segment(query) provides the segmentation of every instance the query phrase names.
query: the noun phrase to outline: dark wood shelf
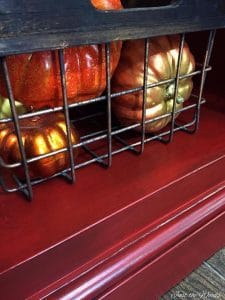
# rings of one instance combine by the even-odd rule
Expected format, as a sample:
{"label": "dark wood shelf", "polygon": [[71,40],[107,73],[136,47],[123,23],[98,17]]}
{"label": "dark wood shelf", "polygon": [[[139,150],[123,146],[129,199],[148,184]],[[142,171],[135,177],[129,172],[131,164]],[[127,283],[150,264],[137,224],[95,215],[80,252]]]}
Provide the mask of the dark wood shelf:
{"label": "dark wood shelf", "polygon": [[[196,134],[192,135],[182,132],[175,133],[174,142],[168,145],[157,142],[147,144],[143,155],[137,157],[129,152],[120,154],[113,159],[113,166],[108,170],[103,169],[98,165],[93,165],[78,171],[78,179],[76,185],[70,185],[60,179],[55,179],[45,184],[35,187],[35,200],[30,203],[26,202],[20,194],[0,194],[0,290],[5,299],[40,298],[50,294],[49,299],[62,297],[66,295],[73,295],[74,299],[87,299],[95,297],[111,299],[121,299],[122,295],[132,295],[132,299],[145,299],[143,295],[160,295],[218,249],[225,245],[225,238],[222,230],[225,224],[225,113],[224,105],[218,110],[206,105],[202,108],[200,128]],[[222,98],[213,93],[208,93],[209,102],[219,102]]]}

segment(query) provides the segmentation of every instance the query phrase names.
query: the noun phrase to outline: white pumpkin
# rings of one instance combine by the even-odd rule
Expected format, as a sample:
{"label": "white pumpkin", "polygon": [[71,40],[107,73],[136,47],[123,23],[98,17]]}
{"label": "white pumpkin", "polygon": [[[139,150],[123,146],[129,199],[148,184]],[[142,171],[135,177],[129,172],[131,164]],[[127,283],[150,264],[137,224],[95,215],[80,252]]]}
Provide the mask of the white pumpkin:
{"label": "white pumpkin", "polygon": [[[11,109],[9,101],[9,99],[5,98],[0,95],[0,119],[8,118],[12,117]],[[15,101],[16,108],[18,115],[22,114],[26,112],[26,108],[23,105],[23,104],[17,101]]]}

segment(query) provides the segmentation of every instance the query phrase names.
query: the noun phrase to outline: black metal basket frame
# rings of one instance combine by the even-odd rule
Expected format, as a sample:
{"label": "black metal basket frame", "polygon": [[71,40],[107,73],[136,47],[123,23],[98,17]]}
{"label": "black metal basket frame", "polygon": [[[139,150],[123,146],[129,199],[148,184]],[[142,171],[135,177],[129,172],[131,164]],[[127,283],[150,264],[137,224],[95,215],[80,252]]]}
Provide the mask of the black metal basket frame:
{"label": "black metal basket frame", "polygon": [[[209,64],[216,32],[216,28],[225,27],[225,16],[224,1],[210,1],[188,1],[179,1],[172,6],[156,9],[138,9],[129,11],[113,12],[100,12],[92,8],[89,1],[85,0],[81,3],[74,3],[74,12],[83,14],[85,8],[93,14],[103,16],[98,20],[97,31],[95,26],[88,26],[81,32],[73,28],[68,34],[74,38],[66,39],[68,35],[64,35],[64,44],[61,43],[60,36],[62,31],[66,32],[66,25],[62,26],[60,31],[53,33],[55,29],[50,26],[49,32],[44,32],[24,31],[21,35],[15,27],[3,29],[3,36],[7,39],[0,38],[0,61],[5,80],[13,118],[1,119],[0,123],[5,123],[13,121],[22,159],[20,163],[7,164],[0,158],[1,173],[0,184],[5,192],[23,191],[29,200],[33,198],[32,186],[63,174],[71,182],[75,182],[75,170],[93,163],[97,162],[106,167],[110,167],[112,163],[112,156],[128,150],[138,154],[143,153],[146,142],[157,140],[167,144],[172,141],[175,132],[182,130],[188,133],[195,133],[199,126],[201,104],[205,101],[203,97],[203,90],[207,72],[212,69]],[[63,101],[63,106],[29,113],[18,116],[16,109],[5,56],[15,53],[21,53],[46,49],[50,50],[58,49]],[[68,105],[66,86],[66,80],[64,64],[64,49],[69,46],[104,42],[106,59],[106,93],[99,97]],[[64,112],[67,132],[67,147],[44,155],[27,159],[23,145],[20,127],[20,120],[34,116],[58,112]],[[145,38],[144,68],[143,85],[135,89],[112,93],[110,75],[110,62],[111,58],[110,47],[110,42],[116,40],[123,40],[130,39]],[[174,102],[172,112],[150,120],[146,120],[145,113],[146,109],[147,89],[157,86],[171,83],[175,83],[174,99],[177,99],[179,81],[184,78],[190,77],[200,75],[199,91],[197,95],[192,95],[194,102],[177,111],[175,101]],[[148,85],[148,61],[151,54],[151,37],[157,35],[181,33],[177,69],[175,78],[169,79]],[[107,106],[107,129],[82,136],[79,144],[72,145],[70,130],[70,121],[69,110],[75,107],[79,107],[106,100]],[[132,93],[143,90],[142,119],[141,123],[123,127],[112,127],[112,113],[111,104],[114,98],[121,95]],[[185,41],[185,32],[196,31],[209,29],[209,34],[203,62],[197,65],[198,69],[188,75],[180,75],[181,58]],[[29,164],[37,160],[68,150],[70,166],[65,170],[50,177],[32,180],[29,173]],[[14,20],[27,11],[29,17],[39,14],[39,20],[46,16],[46,11],[39,10],[43,7],[42,1],[30,1],[33,6],[26,8],[22,7],[15,11],[15,2],[4,15],[5,18],[10,16]],[[171,116],[170,128],[158,134],[149,136],[145,135],[145,124],[164,118]],[[22,165],[25,175],[25,182],[21,182],[14,174],[15,188],[8,187],[4,180],[4,169],[12,169]],[[106,24],[112,25],[115,16],[119,17],[133,14],[136,31],[127,35],[125,19],[122,28],[120,23],[110,31]],[[138,127],[142,128],[139,141],[130,144],[118,135]],[[74,159],[73,150],[79,146],[92,155],[91,159],[76,165]],[[175,115],[194,108],[194,117],[190,122],[180,125],[175,122]],[[87,145],[104,139],[107,143],[107,153],[99,155],[90,149]],[[193,18],[193,10],[201,4],[203,5],[198,13],[198,20],[194,22],[184,22],[183,18],[178,18],[178,13],[185,8],[184,17],[188,18],[191,6]],[[172,25],[165,28],[164,21],[172,14],[176,16]],[[122,144],[118,150],[113,150],[112,145],[114,138]],[[73,4],[67,0],[64,9],[64,13],[68,11],[68,7]],[[202,12],[207,12],[211,19],[206,23],[206,16]],[[156,30],[159,20],[164,20],[162,26]],[[135,16],[145,15],[139,23]],[[46,42],[50,33],[54,37],[43,44],[43,37]],[[20,47],[16,48],[19,36],[21,38]],[[160,10],[167,18],[158,15]],[[28,47],[27,42],[28,35],[31,39]],[[101,37],[95,38],[98,31]],[[155,21],[152,26],[152,16]],[[118,30],[121,31],[118,37]],[[192,23],[192,27],[187,28]],[[200,23],[204,21],[205,25]],[[54,14],[58,13],[57,9]],[[2,11],[0,4],[0,12]]]}

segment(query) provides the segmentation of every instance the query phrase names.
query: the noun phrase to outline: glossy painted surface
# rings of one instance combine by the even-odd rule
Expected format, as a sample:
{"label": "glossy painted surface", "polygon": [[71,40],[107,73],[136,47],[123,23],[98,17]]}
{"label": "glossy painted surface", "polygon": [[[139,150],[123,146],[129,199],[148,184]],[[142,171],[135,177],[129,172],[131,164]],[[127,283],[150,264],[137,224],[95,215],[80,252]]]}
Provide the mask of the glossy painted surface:
{"label": "glossy painted surface", "polygon": [[[152,260],[133,274],[99,297],[98,300],[112,300],[123,299],[127,297],[133,300],[152,300],[159,299],[169,289],[177,284],[194,270],[218,250],[225,246],[225,242],[223,234],[223,229],[225,225],[225,212],[223,211],[196,230],[179,241],[178,241],[171,247],[161,253],[161,255]],[[205,293],[200,288],[199,293]],[[213,202],[211,202],[209,206],[213,206]],[[215,289],[219,292],[217,285]],[[220,200],[219,197],[214,200]]]}
{"label": "glossy painted surface", "polygon": [[[67,139],[66,126],[63,114],[58,113],[49,115],[32,117],[28,119],[24,119],[20,121],[20,126],[22,134],[22,138],[27,158],[31,158],[67,147]],[[0,154],[4,161],[6,163],[10,164],[20,162],[21,158],[18,142],[15,132],[14,125],[11,123],[1,125],[0,130]],[[64,169],[68,166],[68,152],[63,152],[35,161],[30,164],[30,171],[31,177],[42,177],[49,176]],[[74,128],[71,126],[71,139],[73,144],[77,143],[79,139],[78,135]],[[16,170],[20,177],[24,175],[20,168]],[[77,155],[77,151],[73,153]]]}
{"label": "glossy painted surface", "polygon": [[[13,90],[14,98],[21,102],[27,106],[31,106],[36,109],[46,107],[60,106],[63,104],[62,99],[62,91],[58,58],[58,51],[45,51],[32,53],[15,55],[10,56],[6,59]],[[101,95],[106,86],[106,70],[105,47],[104,43],[98,45],[78,46],[65,49],[64,54],[66,78],[67,96],[70,103],[86,100]],[[111,42],[111,74],[113,73],[117,65],[120,55],[122,42]],[[111,0],[99,1],[91,1],[98,9],[121,9],[120,0],[112,1]],[[6,90],[3,84],[2,75],[0,75],[0,91],[2,95],[7,96]]]}
{"label": "glossy painted surface", "polygon": [[[175,78],[179,49],[179,36],[164,36],[150,39],[150,57],[148,67],[148,84],[168,79]],[[117,92],[122,90],[135,88],[143,85],[144,63],[144,40],[132,40],[124,43],[119,64],[114,75],[113,80],[112,89]],[[146,112],[146,119],[149,120],[172,111],[175,85],[171,84],[148,89],[147,95]],[[113,108],[115,114],[122,124],[129,125],[135,123],[141,122],[142,114],[143,92],[137,92],[131,94],[120,96],[114,103]],[[176,109],[182,108],[183,102],[189,98],[193,85],[191,78],[179,80],[178,96],[176,100]],[[184,45],[180,74],[182,75],[191,73],[195,67],[195,60],[189,49],[188,44]],[[162,119],[146,125],[146,132],[155,132],[166,126],[172,117],[166,117]]]}
{"label": "glossy painted surface", "polygon": [[[215,234],[215,229],[210,226],[213,218],[216,225],[218,220],[225,226],[225,190],[215,195],[208,201],[200,200],[201,204],[196,206],[192,209],[189,208],[187,212],[183,212],[181,216],[177,216],[174,220],[167,218],[167,222],[159,227],[155,227],[152,231],[145,228],[146,231],[136,240],[134,239],[131,245],[127,244],[121,251],[117,253],[102,264],[89,272],[81,276],[49,297],[48,298],[52,300],[61,299],[61,300],[72,299],[92,300],[93,299],[112,299],[110,300],[125,299],[139,300],[145,299],[156,300],[165,290],[165,282],[172,281],[177,275],[175,270],[176,260],[173,261],[174,269],[174,274],[171,278],[171,269],[167,269],[166,265],[151,274],[155,265],[159,264],[156,254],[162,253],[161,260],[165,259],[169,252],[171,255],[171,247],[177,254],[177,258],[182,259],[182,253],[180,248],[185,247],[186,235],[190,239],[197,236],[201,239],[197,244],[198,248],[200,243],[205,244],[204,234],[202,232],[213,229],[215,236],[210,240],[215,243],[210,247],[214,252],[221,246],[225,245],[225,240],[221,231]],[[192,270],[193,266],[192,257],[199,263],[203,258],[207,258],[210,252],[208,247],[206,251],[198,255],[190,249],[188,250],[192,253],[182,252],[188,262],[183,262],[185,270]],[[162,283],[159,281],[160,275],[165,278],[166,272],[170,277]],[[199,199],[196,199],[197,204]]]}
{"label": "glossy painted surface", "polygon": [[[160,255],[170,245],[175,243],[174,238],[180,227],[180,235],[177,236],[178,240],[183,236],[188,237],[186,229],[191,230],[194,219],[200,223],[203,216],[207,219],[222,209],[222,202],[211,200],[201,203],[205,209],[199,211],[196,205],[199,199],[202,200],[217,189],[224,186],[225,178],[224,170],[225,166],[225,140],[220,138],[225,134],[225,120],[223,112],[214,111],[205,107],[202,111],[201,125],[198,133],[194,135],[185,134],[181,132],[176,134],[173,143],[166,145],[156,142],[146,145],[145,151],[142,156],[137,156],[127,152],[115,157],[111,170],[106,170],[96,165],[92,165],[78,172],[76,185],[67,184],[59,178],[48,182],[35,188],[35,200],[28,204],[20,194],[0,195],[0,248],[0,287],[2,294],[12,298],[15,294],[23,299],[32,295],[38,295],[36,299],[44,298],[47,294],[78,278],[92,268],[104,263],[109,258],[127,245],[142,237],[145,232],[155,231],[154,248],[152,254],[161,261]],[[172,226],[173,231],[164,231],[169,234],[163,237],[157,230],[158,226],[167,222],[181,220],[179,216],[192,207],[189,219],[184,222],[186,227]],[[95,290],[105,292],[105,288],[110,286],[110,278],[105,276],[104,285],[87,288],[88,294]],[[127,277],[128,268],[131,264],[135,270],[142,267],[130,261],[128,266],[122,271]],[[172,276],[164,279],[168,283],[184,274],[181,269],[179,276]],[[192,243],[190,255],[195,254],[200,260],[202,252],[196,253]],[[115,273],[107,273],[119,284],[117,280],[121,272]],[[161,268],[154,272],[154,276],[160,276]],[[96,278],[94,271],[90,273],[89,279]],[[191,260],[186,256],[185,261],[189,267]],[[218,102],[214,93],[210,100]],[[209,243],[211,251],[216,244]],[[214,235],[206,237],[214,241]],[[182,250],[178,250],[180,256],[182,257]],[[154,290],[154,285],[150,287]]]}

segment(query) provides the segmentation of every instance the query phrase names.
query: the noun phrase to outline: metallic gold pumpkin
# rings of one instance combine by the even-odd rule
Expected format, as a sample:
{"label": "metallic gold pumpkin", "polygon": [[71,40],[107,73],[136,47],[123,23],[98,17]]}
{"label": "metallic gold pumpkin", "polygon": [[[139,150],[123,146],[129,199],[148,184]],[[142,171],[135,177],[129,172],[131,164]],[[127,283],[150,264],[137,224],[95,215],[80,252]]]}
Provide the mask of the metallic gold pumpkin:
{"label": "metallic gold pumpkin", "polygon": [[[164,80],[175,78],[178,59],[180,38],[178,35],[172,36],[163,36],[150,39],[150,52],[148,68],[148,84],[155,83]],[[138,87],[143,86],[144,62],[144,40],[131,40],[124,43],[119,64],[114,74],[112,86],[114,92],[131,89]],[[163,115],[167,113],[171,113],[173,108],[175,84],[166,84],[148,89],[147,93],[146,112],[146,121]],[[113,102],[113,110],[119,121],[124,125],[130,125],[136,123],[141,122],[142,116],[143,91],[138,92],[117,97]],[[190,77],[179,81],[178,94],[176,101],[176,110],[182,108],[183,102],[189,98],[193,87],[192,79]],[[180,75],[189,74],[195,69],[195,60],[187,44],[185,42],[181,63]],[[166,126],[172,117],[166,117],[146,124],[146,132],[155,132]]]}
{"label": "metallic gold pumpkin", "polygon": [[[67,147],[67,139],[66,126],[63,113],[54,114],[34,117],[27,119],[22,119],[20,122],[21,133],[27,159],[52,152],[53,151]],[[42,158],[29,164],[29,169],[31,178],[43,177],[50,176],[64,169],[69,166],[69,162],[68,151],[60,153],[44,158]],[[5,163],[11,164],[21,162],[21,157],[18,142],[15,132],[14,126],[12,122],[0,125],[0,154]],[[79,142],[78,134],[71,124],[71,138],[73,145]],[[21,168],[17,168],[16,173],[19,177],[23,176]],[[77,150],[73,152],[77,156]]]}

